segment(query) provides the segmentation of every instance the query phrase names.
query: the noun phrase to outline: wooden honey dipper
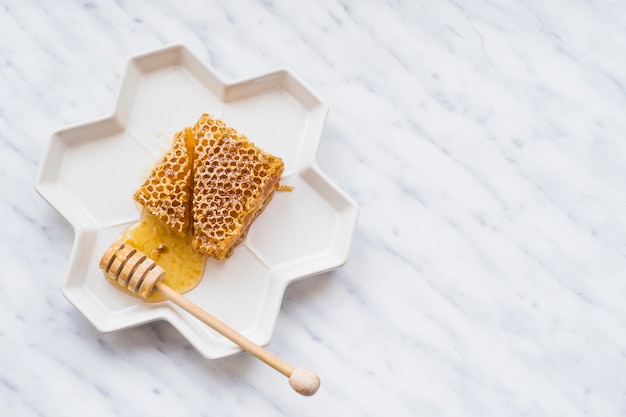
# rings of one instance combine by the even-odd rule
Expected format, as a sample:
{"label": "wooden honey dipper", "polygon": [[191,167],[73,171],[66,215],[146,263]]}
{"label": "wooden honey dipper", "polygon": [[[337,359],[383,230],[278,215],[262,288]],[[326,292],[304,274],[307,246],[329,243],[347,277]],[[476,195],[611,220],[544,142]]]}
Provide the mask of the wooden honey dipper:
{"label": "wooden honey dipper", "polygon": [[320,379],[315,373],[305,368],[294,368],[244,336],[187,299],[163,282],[166,271],[140,251],[120,241],[116,241],[109,247],[100,260],[100,267],[108,278],[123,287],[145,299],[149,298],[156,290],[166,298],[236,344],[243,350],[248,352],[287,377],[290,385],[295,391],[303,395],[308,396],[315,394],[320,386]]}

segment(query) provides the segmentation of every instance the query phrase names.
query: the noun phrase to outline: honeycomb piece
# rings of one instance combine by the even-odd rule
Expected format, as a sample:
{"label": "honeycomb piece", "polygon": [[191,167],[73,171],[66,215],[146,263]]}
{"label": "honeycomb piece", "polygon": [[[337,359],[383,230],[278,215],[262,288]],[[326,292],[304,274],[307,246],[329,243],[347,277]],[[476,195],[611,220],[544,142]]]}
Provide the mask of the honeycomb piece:
{"label": "honeycomb piece", "polygon": [[190,224],[190,217],[189,206],[192,176],[191,171],[194,150],[193,145],[194,139],[190,127],[175,134],[171,148],[167,151],[140,188],[135,191],[133,198],[150,213],[159,219],[175,233],[181,236],[187,234]]}
{"label": "honeycomb piece", "polygon": [[207,255],[220,259],[230,256],[235,246],[243,240],[251,224],[267,205],[278,187],[280,178],[284,169],[283,161],[257,147],[234,129],[226,125],[220,120],[204,114],[192,128],[196,142],[193,169],[193,189],[192,212],[194,237],[192,243],[196,250]]}

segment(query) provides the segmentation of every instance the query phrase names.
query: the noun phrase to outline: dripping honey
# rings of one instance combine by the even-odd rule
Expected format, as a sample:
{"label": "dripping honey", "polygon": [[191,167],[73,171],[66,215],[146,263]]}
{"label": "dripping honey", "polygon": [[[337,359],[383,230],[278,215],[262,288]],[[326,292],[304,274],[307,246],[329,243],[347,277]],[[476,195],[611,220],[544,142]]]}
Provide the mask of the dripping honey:
{"label": "dripping honey", "polygon": [[[140,222],[133,224],[122,232],[120,240],[140,251],[153,260],[167,272],[163,282],[180,293],[185,293],[195,288],[202,278],[206,256],[194,250],[191,244],[192,237],[190,235],[180,236],[172,232],[159,220],[154,216],[145,211]],[[156,291],[147,301],[152,302],[162,301],[165,299]],[[118,286],[129,294],[136,295]]]}

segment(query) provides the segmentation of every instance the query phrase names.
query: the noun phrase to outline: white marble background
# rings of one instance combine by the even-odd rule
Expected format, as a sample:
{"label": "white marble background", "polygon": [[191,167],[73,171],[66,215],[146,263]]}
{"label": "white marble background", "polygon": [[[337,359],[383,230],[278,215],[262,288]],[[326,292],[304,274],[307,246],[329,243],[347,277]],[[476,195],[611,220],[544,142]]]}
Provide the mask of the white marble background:
{"label": "white marble background", "polygon": [[[166,0],[147,2],[2,0],[0,10],[0,414],[8,416],[294,416],[626,416],[626,8],[621,1],[405,1],[229,2]],[[126,57],[172,43],[183,43],[229,79],[245,77],[280,66],[291,67],[329,103],[330,112],[319,154],[319,165],[362,206],[349,264],[337,271],[293,284],[287,290],[270,349],[296,363],[308,364],[320,374],[324,383],[316,396],[307,398],[292,393],[282,376],[245,354],[207,362],[169,325],[158,323],[115,334],[101,334],[62,297],[60,290],[74,235],[68,224],[33,191],[36,173],[48,139],[56,129],[110,114]]]}

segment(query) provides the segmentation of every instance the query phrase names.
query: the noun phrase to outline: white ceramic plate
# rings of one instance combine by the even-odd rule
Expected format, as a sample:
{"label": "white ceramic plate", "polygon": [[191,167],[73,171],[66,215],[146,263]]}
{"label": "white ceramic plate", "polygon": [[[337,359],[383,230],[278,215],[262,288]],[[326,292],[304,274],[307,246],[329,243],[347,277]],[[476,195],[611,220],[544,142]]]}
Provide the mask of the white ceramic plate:
{"label": "white ceramic plate", "polygon": [[208,260],[202,282],[185,296],[259,344],[266,345],[270,341],[286,286],[291,282],[339,267],[346,261],[358,213],[358,206],[321,172],[315,161],[319,141],[327,113],[327,106],[289,70],[281,69],[234,83],[226,83],[183,46],[171,46],[129,59],[122,78],[114,112],[109,117],[61,130],[53,135],[40,167],[36,190],[73,225],[75,240],[63,289],[64,296],[101,331],[115,331],[157,320],[166,320],[174,326],[207,358],[218,358],[238,352],[239,348],[169,302],[147,303],[121,292],[109,284],[98,267],[99,260],[106,249],[127,226],[139,220],[140,213],[132,198],[133,192],[143,181],[169,137],[182,127],[192,125],[205,111],[221,118],[266,151],[281,157],[285,162],[285,170],[281,184],[295,186],[293,192],[277,193],[267,208],[252,226],[246,239],[229,259],[222,261]]}

